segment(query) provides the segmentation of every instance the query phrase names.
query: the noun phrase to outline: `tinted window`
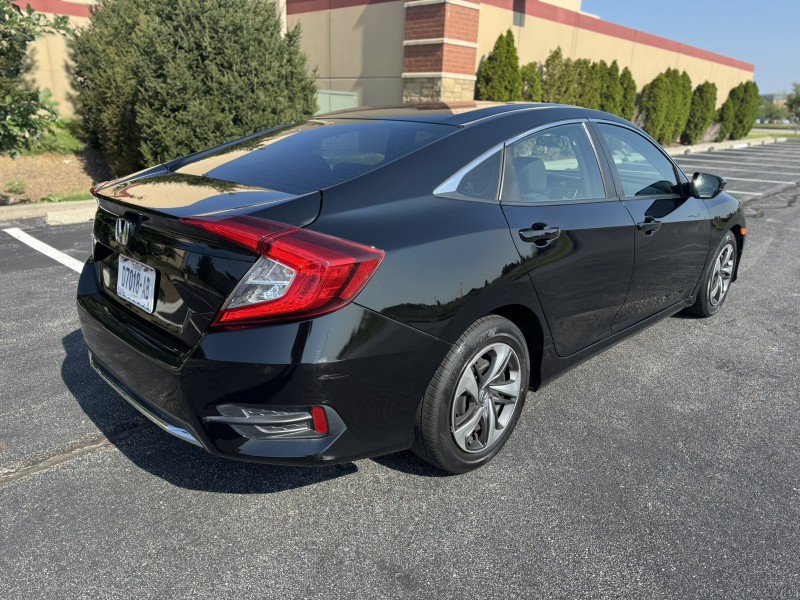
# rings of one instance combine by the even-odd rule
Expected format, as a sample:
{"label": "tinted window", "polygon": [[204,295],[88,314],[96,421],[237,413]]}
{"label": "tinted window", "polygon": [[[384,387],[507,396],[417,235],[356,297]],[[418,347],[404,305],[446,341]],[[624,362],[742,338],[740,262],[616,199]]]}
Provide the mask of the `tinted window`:
{"label": "tinted window", "polygon": [[177,172],[199,175],[296,194],[306,193],[331,186],[368,172],[424,146],[456,130],[452,127],[437,124],[395,121],[332,122],[313,120],[299,126],[278,128],[219,150],[201,153],[179,163],[176,167]]}
{"label": "tinted window", "polygon": [[459,183],[456,191],[462,195],[478,199],[497,201],[501,160],[501,152],[498,151],[465,174]]}
{"label": "tinted window", "polygon": [[508,147],[506,164],[503,200],[507,202],[542,202],[581,199],[604,198],[605,194],[598,164],[592,147],[583,126],[579,124],[568,124],[540,131],[518,141]]}
{"label": "tinted window", "polygon": [[673,195],[678,193],[678,181],[672,164],[653,143],[642,136],[626,128],[603,124],[597,125],[612,154],[613,161],[616,166],[625,196]]}

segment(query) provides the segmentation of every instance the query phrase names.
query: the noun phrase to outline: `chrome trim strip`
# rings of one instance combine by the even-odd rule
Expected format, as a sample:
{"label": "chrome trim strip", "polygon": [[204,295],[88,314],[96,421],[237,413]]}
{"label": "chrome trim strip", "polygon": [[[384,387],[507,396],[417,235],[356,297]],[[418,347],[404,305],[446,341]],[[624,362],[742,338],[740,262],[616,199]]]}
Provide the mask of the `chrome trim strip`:
{"label": "chrome trim strip", "polygon": [[97,374],[107,383],[123,398],[145,417],[167,432],[176,437],[199,447],[203,445],[190,433],[185,429],[172,425],[135,400],[100,369],[96,363],[90,351],[89,356],[90,364]]}

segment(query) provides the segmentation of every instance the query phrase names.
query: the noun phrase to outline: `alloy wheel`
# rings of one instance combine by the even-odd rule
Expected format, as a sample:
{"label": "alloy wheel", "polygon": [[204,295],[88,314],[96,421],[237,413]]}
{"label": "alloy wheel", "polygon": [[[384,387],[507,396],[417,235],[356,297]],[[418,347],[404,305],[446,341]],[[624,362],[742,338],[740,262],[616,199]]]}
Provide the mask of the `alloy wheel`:
{"label": "alloy wheel", "polygon": [[712,274],[709,280],[709,286],[708,297],[709,301],[712,306],[717,306],[722,303],[729,288],[731,282],[735,260],[734,253],[734,248],[732,244],[726,244],[719,253],[715,261]]}
{"label": "alloy wheel", "polygon": [[520,359],[514,349],[505,343],[496,342],[488,345],[474,355],[462,372],[453,398],[451,412],[451,432],[456,443],[461,450],[470,453],[482,452],[492,447],[501,440],[514,414],[521,389]]}

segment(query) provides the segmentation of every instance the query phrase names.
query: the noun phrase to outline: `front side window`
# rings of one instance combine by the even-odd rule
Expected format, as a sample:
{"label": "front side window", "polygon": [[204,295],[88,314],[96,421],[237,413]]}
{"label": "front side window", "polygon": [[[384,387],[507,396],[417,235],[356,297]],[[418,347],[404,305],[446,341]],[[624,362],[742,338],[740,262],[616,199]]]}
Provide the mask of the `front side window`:
{"label": "front side window", "polygon": [[626,197],[661,195],[675,195],[680,193],[677,177],[672,164],[655,145],[644,137],[627,128],[602,123],[597,126],[609,149]]}
{"label": "front side window", "polygon": [[503,202],[528,203],[562,201],[604,198],[605,194],[599,167],[595,154],[582,124],[565,124],[534,133],[508,146],[506,152],[506,164],[503,197]]}

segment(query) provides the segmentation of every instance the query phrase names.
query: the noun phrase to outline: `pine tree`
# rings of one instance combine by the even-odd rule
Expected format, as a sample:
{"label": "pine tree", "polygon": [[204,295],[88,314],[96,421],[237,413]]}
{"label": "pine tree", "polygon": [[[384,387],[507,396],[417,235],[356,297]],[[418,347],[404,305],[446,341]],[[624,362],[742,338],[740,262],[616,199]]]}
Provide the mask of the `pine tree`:
{"label": "pine tree", "polygon": [[625,67],[620,74],[620,83],[622,90],[621,110],[619,114],[622,118],[629,120],[633,120],[636,109],[637,86],[631,72],[628,67]]}
{"label": "pine tree", "polygon": [[615,59],[609,66],[604,61],[600,61],[599,68],[602,79],[602,91],[600,109],[613,114],[621,116],[623,100],[623,90],[618,63]]}
{"label": "pine tree", "polygon": [[530,102],[541,102],[543,93],[541,67],[537,62],[532,62],[525,65],[521,68],[522,86],[522,100]]}
{"label": "pine tree", "polygon": [[717,89],[715,84],[707,81],[696,87],[693,93],[691,102],[689,115],[685,129],[681,137],[681,141],[686,144],[695,144],[702,140],[706,132],[712,123],[714,118],[717,93]]}
{"label": "pine tree", "polygon": [[577,71],[572,60],[564,58],[562,48],[558,47],[550,53],[544,64],[543,81],[543,101],[548,102],[570,104],[577,104],[579,92],[577,78]]}
{"label": "pine tree", "polygon": [[517,101],[522,99],[523,84],[518,55],[513,35],[510,28],[505,34],[501,34],[497,39],[492,51],[480,67],[477,79],[475,96],[477,100],[504,101]]}
{"label": "pine tree", "polygon": [[114,173],[119,175],[276,125],[308,118],[316,108],[314,75],[308,72],[305,55],[299,49],[300,30],[297,26],[283,36],[274,3],[269,0],[178,0],[168,3],[139,0],[103,0],[92,12],[91,20],[71,44],[71,56],[74,64],[73,84],[77,92],[76,107],[88,131],[103,150]]}

